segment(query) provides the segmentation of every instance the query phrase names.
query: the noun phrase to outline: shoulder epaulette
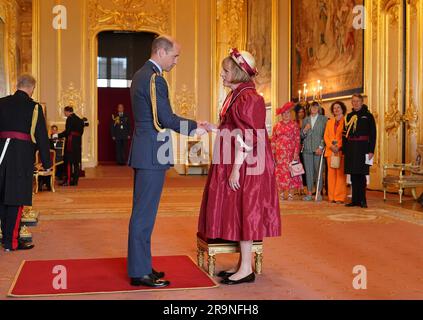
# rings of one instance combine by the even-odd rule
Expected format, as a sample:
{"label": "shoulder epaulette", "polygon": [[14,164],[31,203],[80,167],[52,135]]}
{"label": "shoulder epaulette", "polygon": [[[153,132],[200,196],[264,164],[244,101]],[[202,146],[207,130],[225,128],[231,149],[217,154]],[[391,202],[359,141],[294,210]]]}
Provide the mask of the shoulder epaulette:
{"label": "shoulder epaulette", "polygon": [[35,105],[33,112],[32,119],[30,135],[31,133],[31,139],[34,144],[36,143],[35,133],[38,119],[40,104],[34,101]]}
{"label": "shoulder epaulette", "polygon": [[165,132],[166,130],[162,128],[162,126],[159,121],[157,113],[157,98],[156,83],[156,79],[158,75],[157,73],[153,73],[151,77],[150,84],[150,91],[151,101],[153,120],[153,124],[156,130],[161,133]]}

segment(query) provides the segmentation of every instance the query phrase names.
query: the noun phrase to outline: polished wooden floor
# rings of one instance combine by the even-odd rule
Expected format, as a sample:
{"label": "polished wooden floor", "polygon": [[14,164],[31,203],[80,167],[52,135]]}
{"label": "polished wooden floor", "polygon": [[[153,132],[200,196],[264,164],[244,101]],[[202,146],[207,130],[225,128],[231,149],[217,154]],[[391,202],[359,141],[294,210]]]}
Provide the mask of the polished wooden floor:
{"label": "polished wooden floor", "polygon": [[[365,210],[357,208],[349,209],[343,206],[325,202],[311,203],[298,200],[281,203],[283,237],[265,240],[263,274],[257,277],[256,283],[231,287],[221,286],[215,289],[168,292],[155,292],[68,297],[67,299],[279,299],[423,299],[423,274],[421,270],[423,263],[423,209],[408,196],[403,205],[399,205],[397,195],[390,193],[388,202],[384,202],[382,192],[369,192],[369,208]],[[128,223],[131,211],[132,191],[132,171],[127,167],[100,167],[87,171],[87,177],[82,179],[79,187],[58,187],[56,193],[44,192],[35,195],[34,209],[42,214],[38,226],[31,229],[36,247],[29,252],[0,253],[0,299],[4,299],[22,260],[97,258],[126,256]],[[188,254],[195,260],[198,211],[206,178],[199,176],[180,176],[171,170],[167,178],[153,238],[153,254],[158,255]],[[353,268],[360,265],[367,269],[367,290],[356,290],[353,286]],[[229,268],[238,258],[234,255],[218,255],[217,260],[217,270]]]}

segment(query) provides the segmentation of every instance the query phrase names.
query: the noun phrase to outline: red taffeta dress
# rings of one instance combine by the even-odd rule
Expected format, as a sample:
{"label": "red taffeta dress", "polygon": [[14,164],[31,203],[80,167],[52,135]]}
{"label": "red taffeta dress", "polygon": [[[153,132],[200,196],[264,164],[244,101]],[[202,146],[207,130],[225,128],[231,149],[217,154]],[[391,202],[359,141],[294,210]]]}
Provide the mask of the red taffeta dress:
{"label": "red taffeta dress", "polygon": [[[212,164],[203,196],[198,227],[200,235],[204,238],[213,239],[223,239],[233,241],[240,241],[261,240],[266,237],[277,237],[281,235],[281,219],[273,156],[265,124],[266,114],[265,104],[263,98],[257,94],[253,81],[242,84],[228,96],[221,114],[221,122],[216,139]],[[230,188],[229,181],[235,157],[235,147],[243,146],[250,156],[243,163],[240,170],[240,190],[234,191]],[[233,132],[231,140],[227,138],[229,132]],[[234,132],[240,133],[238,137]],[[259,160],[254,162],[254,157]],[[242,140],[238,138],[242,134]]]}

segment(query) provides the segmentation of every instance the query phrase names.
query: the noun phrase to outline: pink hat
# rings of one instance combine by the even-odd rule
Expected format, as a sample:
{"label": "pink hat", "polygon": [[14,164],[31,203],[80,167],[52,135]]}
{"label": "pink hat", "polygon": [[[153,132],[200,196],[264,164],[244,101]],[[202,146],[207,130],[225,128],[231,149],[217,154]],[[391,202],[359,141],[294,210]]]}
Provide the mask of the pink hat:
{"label": "pink hat", "polygon": [[295,103],[291,102],[289,102],[287,103],[281,107],[278,108],[276,114],[276,115],[280,115],[286,112],[291,110],[291,109],[295,107]]}
{"label": "pink hat", "polygon": [[230,52],[230,55],[232,58],[242,70],[246,72],[250,77],[255,76],[259,73],[256,67],[256,63],[254,58],[249,52],[245,51],[240,51],[236,48],[232,48]]}

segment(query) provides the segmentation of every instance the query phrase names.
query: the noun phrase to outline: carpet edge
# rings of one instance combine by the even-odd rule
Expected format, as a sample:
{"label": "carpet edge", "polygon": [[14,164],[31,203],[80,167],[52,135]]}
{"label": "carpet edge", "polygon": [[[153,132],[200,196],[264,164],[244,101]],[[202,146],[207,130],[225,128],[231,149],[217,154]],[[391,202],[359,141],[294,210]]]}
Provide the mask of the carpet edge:
{"label": "carpet edge", "polygon": [[9,290],[7,294],[7,297],[15,297],[12,293],[13,289],[14,289],[19,276],[20,275],[23,268],[26,262],[26,260],[23,260],[20,265],[16,273],[15,274],[14,279]]}
{"label": "carpet edge", "polygon": [[194,259],[195,258],[193,258],[189,255],[184,255],[187,256],[198,268],[199,269],[215,284],[215,286],[211,288],[216,288],[220,286],[219,283],[217,283],[213,277],[208,274],[209,273],[205,271],[204,268],[203,268],[199,266],[198,265]]}

